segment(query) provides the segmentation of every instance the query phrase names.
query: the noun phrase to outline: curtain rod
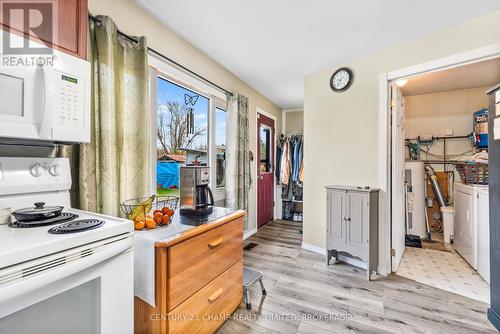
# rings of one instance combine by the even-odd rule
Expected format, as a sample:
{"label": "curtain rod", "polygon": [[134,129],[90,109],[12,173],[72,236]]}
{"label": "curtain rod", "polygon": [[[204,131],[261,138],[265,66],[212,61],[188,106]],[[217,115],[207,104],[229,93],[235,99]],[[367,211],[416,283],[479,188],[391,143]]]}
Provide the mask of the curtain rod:
{"label": "curtain rod", "polygon": [[[200,75],[170,58],[166,56],[152,48],[147,47],[148,52],[149,52],[165,60],[187,72],[192,75],[218,89],[223,92],[232,96],[232,92],[229,91],[220,86],[206,78]],[[123,37],[135,43],[138,43],[138,40],[131,36],[117,29],[117,33]],[[98,23],[102,23],[100,19],[93,15],[89,14],[89,19]]]}

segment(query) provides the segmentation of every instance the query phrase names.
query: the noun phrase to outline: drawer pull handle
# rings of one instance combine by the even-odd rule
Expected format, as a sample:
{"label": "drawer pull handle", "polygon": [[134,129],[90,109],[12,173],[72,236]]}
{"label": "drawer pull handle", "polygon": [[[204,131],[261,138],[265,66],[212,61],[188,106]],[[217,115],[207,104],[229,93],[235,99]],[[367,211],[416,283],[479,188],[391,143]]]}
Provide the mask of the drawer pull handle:
{"label": "drawer pull handle", "polygon": [[218,290],[213,293],[209,298],[208,296],[208,301],[210,302],[214,302],[216,300],[221,296],[223,292],[223,288],[219,288]]}
{"label": "drawer pull handle", "polygon": [[209,243],[208,244],[210,248],[214,248],[221,244],[223,242],[224,238],[222,237],[219,238]]}

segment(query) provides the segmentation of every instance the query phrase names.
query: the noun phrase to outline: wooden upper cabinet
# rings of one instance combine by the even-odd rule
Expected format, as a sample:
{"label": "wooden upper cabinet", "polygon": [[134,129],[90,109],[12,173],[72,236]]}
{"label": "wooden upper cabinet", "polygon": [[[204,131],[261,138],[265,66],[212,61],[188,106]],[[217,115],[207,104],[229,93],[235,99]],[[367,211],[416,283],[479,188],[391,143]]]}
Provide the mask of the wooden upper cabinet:
{"label": "wooden upper cabinet", "polygon": [[[44,42],[48,47],[51,43],[53,48],[72,55],[87,59],[87,45],[88,15],[87,0],[60,0],[54,1],[52,5],[47,1],[32,1],[8,2],[3,4],[1,9],[0,22],[3,28],[8,28],[12,32],[28,37],[32,40]],[[55,16],[53,19],[56,24],[41,24],[43,13],[50,11],[51,5],[58,8],[53,8],[52,13],[47,15],[50,21],[50,15]],[[26,19],[29,19],[29,26],[38,28],[31,29],[26,33],[23,26]],[[6,14],[7,10],[10,13],[7,18]]]}

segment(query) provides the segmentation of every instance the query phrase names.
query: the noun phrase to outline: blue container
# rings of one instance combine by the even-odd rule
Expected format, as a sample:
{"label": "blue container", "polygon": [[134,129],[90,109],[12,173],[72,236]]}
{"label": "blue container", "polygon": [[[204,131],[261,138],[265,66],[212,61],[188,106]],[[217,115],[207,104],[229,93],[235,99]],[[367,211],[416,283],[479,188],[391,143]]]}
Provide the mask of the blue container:
{"label": "blue container", "polygon": [[475,145],[478,148],[488,148],[488,109],[481,109],[473,114],[473,129],[475,136],[476,140]]}

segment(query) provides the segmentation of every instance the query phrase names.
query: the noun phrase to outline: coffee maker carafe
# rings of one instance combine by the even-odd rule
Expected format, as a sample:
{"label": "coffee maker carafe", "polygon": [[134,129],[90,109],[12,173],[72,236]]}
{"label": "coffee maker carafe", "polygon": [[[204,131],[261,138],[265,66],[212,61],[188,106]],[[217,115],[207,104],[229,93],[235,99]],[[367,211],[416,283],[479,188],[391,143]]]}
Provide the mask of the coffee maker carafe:
{"label": "coffee maker carafe", "polygon": [[204,216],[209,214],[213,211],[214,201],[212,192],[209,186],[210,176],[210,171],[209,167],[191,166],[180,167],[180,213],[184,215]]}

